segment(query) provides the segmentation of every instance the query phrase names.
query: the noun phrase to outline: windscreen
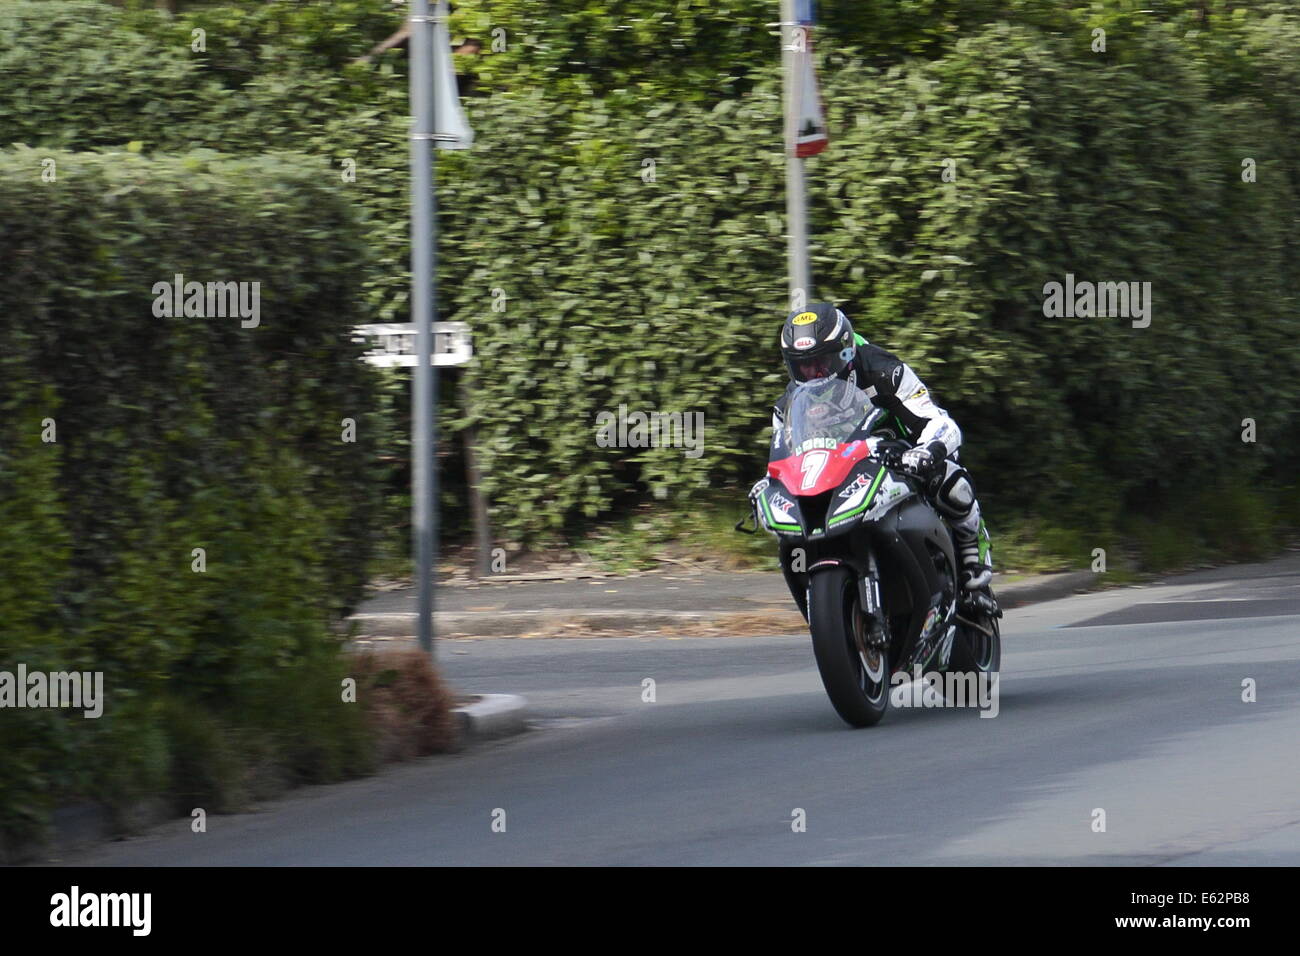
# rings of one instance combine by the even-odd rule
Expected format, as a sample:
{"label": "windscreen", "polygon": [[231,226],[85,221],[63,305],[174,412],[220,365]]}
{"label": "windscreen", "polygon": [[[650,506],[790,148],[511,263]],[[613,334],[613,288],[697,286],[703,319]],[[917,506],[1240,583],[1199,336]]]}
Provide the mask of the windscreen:
{"label": "windscreen", "polygon": [[785,416],[785,445],[791,454],[799,454],[813,447],[831,447],[843,443],[870,419],[884,413],[873,405],[864,391],[841,379],[835,378],[809,381],[798,385],[794,391]]}

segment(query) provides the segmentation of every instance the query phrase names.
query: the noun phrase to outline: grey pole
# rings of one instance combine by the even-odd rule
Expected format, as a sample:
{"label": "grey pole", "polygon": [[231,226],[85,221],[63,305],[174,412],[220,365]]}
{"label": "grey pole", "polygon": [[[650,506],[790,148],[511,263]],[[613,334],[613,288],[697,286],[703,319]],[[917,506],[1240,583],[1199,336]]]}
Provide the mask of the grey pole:
{"label": "grey pole", "polygon": [[410,13],[409,66],[409,94],[413,120],[410,151],[411,205],[411,298],[412,318],[416,328],[417,352],[413,389],[413,435],[412,524],[418,604],[417,630],[420,648],[433,656],[433,634],[434,580],[436,553],[437,485],[434,455],[436,436],[436,370],[432,364],[432,324],[435,318],[435,272],[436,212],[434,192],[434,103],[432,93],[433,25],[429,13],[429,0],[413,0]]}
{"label": "grey pole", "polygon": [[811,298],[811,281],[807,242],[807,223],[804,160],[793,154],[798,125],[798,86],[800,73],[797,69],[796,42],[801,39],[806,43],[806,37],[801,37],[802,29],[795,21],[794,0],[781,0],[781,25],[785,122],[787,237],[788,279],[791,309],[802,308]]}

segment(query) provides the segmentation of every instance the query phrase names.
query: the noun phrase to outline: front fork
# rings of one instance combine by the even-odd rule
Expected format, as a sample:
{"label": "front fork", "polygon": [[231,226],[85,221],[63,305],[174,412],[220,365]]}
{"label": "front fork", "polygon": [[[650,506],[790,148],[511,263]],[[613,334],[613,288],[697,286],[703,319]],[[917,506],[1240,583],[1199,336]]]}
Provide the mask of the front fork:
{"label": "front fork", "polygon": [[869,646],[884,647],[889,644],[889,627],[888,618],[882,600],[879,573],[874,553],[868,551],[865,573],[858,575],[859,603],[867,625],[866,640]]}
{"label": "front fork", "polygon": [[[886,646],[889,640],[889,621],[882,599],[879,572],[874,553],[868,552],[865,567],[857,576],[859,606],[864,616],[867,627],[866,642],[871,646]],[[801,546],[782,541],[779,547],[779,563],[788,588],[805,620],[809,620],[809,604],[810,570],[806,565],[801,569],[796,568],[796,552],[801,551]],[[801,557],[806,564],[806,550]]]}

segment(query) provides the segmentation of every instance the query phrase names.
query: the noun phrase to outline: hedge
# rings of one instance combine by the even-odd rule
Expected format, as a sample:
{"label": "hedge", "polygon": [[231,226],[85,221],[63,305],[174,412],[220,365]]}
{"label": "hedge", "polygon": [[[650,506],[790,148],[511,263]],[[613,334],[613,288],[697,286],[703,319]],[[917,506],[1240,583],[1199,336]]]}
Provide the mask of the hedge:
{"label": "hedge", "polygon": [[[1179,487],[1291,474],[1297,458],[1284,439],[1296,400],[1295,202],[1296,16],[1238,16],[1193,33],[1172,3],[1167,24],[1117,5],[1066,15],[1032,2],[989,6],[1044,26],[992,25],[943,38],[938,59],[893,62],[823,46],[822,74],[835,137],[831,150],[809,163],[817,293],[841,301],[866,334],[911,360],[964,427],[981,486],[1002,507],[1056,512],[1068,504],[1085,522]],[[600,97],[570,95],[585,74],[511,48],[495,62],[491,94],[468,102],[476,149],[440,157],[442,317],[472,323],[478,360],[470,369],[474,406],[446,420],[451,429],[477,419],[497,530],[515,540],[546,538],[642,493],[677,497],[746,479],[760,467],[767,405],[781,386],[772,330],[785,308],[778,86],[773,55],[756,62],[758,46],[735,36],[721,45],[749,85],[743,95],[690,97],[658,70]],[[114,53],[118,31],[89,31],[69,2],[51,26],[45,4],[14,4],[29,34],[102,51],[127,86],[144,91],[156,77],[176,77],[181,91],[145,122],[121,118],[83,98],[0,115],[0,140],[71,137],[95,146],[139,139],[147,151],[215,145],[241,153],[276,145],[314,154],[320,179],[337,178],[342,158],[357,159],[357,180],[344,188],[364,209],[375,268],[363,274],[372,319],[402,320],[406,309],[405,84],[399,55],[332,73],[281,69],[273,52],[254,60],[260,72],[238,86],[184,44],[190,24],[222,21],[221,7],[157,26],[149,55]],[[1047,319],[1042,313],[1043,285],[1069,274],[1095,281],[1152,281],[1156,315],[1148,330],[1112,320]],[[598,449],[594,440],[596,414],[619,407],[707,412],[707,454],[694,460],[673,449]],[[524,24],[522,47],[554,58],[576,40],[524,0],[492,15]],[[41,79],[56,89],[81,88],[87,65],[72,57]],[[637,35],[591,58],[628,63]],[[1090,16],[1110,30],[1107,53],[1093,53]],[[1257,419],[1258,445],[1240,442],[1241,420]],[[667,22],[654,21],[639,42],[660,43]],[[1242,182],[1241,159],[1255,159],[1258,181]],[[514,61],[524,82],[510,88],[502,71]],[[957,181],[942,181],[943,160],[956,160]]]}
{"label": "hedge", "polygon": [[[224,727],[256,737],[256,752],[306,778],[336,776],[367,761],[361,723],[338,703],[342,667],[329,626],[355,601],[364,585],[375,506],[374,381],[347,332],[360,320],[360,275],[366,258],[352,210],[333,188],[292,156],[234,160],[208,154],[147,158],[128,152],[80,153],[21,148],[0,152],[0,258],[9,264],[0,281],[0,510],[0,668],[102,670],[110,706],[98,722],[44,712],[5,711],[4,732],[18,741],[1,749],[0,832],[28,827],[52,801],[89,793],[118,803],[189,777],[176,762],[210,757]],[[194,282],[260,282],[260,325],[246,328],[239,317],[158,316],[155,287],[179,274]],[[344,418],[356,421],[356,442],[344,442]]]}
{"label": "hedge", "polygon": [[[822,68],[835,144],[809,164],[818,294],[841,300],[864,332],[912,361],[962,423],[984,492],[1005,504],[1106,514],[1173,486],[1289,474],[1296,457],[1281,437],[1294,420],[1297,316],[1294,203],[1297,19],[1245,17],[1196,34],[1131,13],[1105,14],[1109,51],[1094,54],[1086,15],[1048,29],[991,25],[944,44],[940,58],[880,65],[881,57],[826,51]],[[468,103],[479,140],[471,153],[440,155],[442,317],[472,323],[478,360],[470,369],[475,406],[448,420],[454,430],[472,413],[479,426],[496,527],[509,539],[543,538],[605,513],[629,495],[677,496],[749,477],[759,466],[767,405],[781,384],[772,331],[785,306],[778,84],[772,60],[755,62],[757,46],[737,40],[727,54],[744,67],[750,91],[730,98],[677,96],[661,71],[603,97],[555,93],[583,76],[500,90]],[[215,95],[203,85],[229,80],[182,43],[190,24],[219,20],[219,11],[158,23],[149,52],[120,53],[119,31],[91,31],[70,3],[52,24],[45,4],[13,4],[30,32],[111,58],[121,87],[144,91],[164,77],[178,89],[147,122],[119,116],[93,96],[0,114],[0,141],[74,138],[98,146],[139,139],[147,151],[215,144],[240,153],[277,145],[315,154],[317,178],[337,178],[341,158],[357,159],[357,181],[344,187],[364,208],[375,265],[363,278],[372,319],[402,320],[406,308],[405,83],[397,56],[339,72],[281,71],[269,53],[252,79]],[[1153,326],[1140,331],[1121,321],[1049,319],[1042,314],[1042,287],[1070,272],[1082,279],[1153,282]],[[618,407],[707,412],[707,454],[693,460],[672,449],[599,449],[594,442],[595,414]],[[520,5],[493,15],[532,25],[521,41],[531,49],[573,39]],[[93,57],[61,59],[41,81],[52,89],[81,88]],[[513,62],[533,81],[552,68],[511,49],[491,69]],[[1258,420],[1258,445],[1238,440],[1245,417]],[[1256,160],[1258,181],[1242,182],[1241,159]],[[957,181],[942,181],[943,159],[956,160]],[[1043,5],[1024,3],[1026,17],[1045,18]],[[24,54],[0,49],[0,65]]]}
{"label": "hedge", "polygon": [[[1119,63],[1089,52],[1087,34],[1059,38],[1000,26],[959,44],[950,56],[923,67],[877,75],[842,68],[833,87],[833,121],[845,136],[813,175],[830,184],[820,222],[828,229],[817,259],[829,293],[839,295],[876,335],[924,367],[951,409],[958,411],[986,485],[1009,485],[1061,502],[1081,494],[1130,503],[1221,476],[1289,475],[1297,457],[1284,436],[1294,430],[1300,309],[1295,296],[1297,179],[1288,158],[1290,117],[1273,119],[1253,96],[1217,97],[1206,59],[1166,29],[1150,27],[1138,37],[1112,38],[1112,46],[1142,42]],[[1151,282],[1155,310],[1150,328],[1136,329],[1126,320],[1045,318],[1042,286],[1069,273],[1080,279]],[[1263,24],[1247,35],[1270,49],[1300,49],[1300,32],[1294,19]],[[1241,421],[1257,419],[1261,443],[1242,444]],[[1242,182],[1242,160],[1257,163],[1258,181]],[[939,176],[945,159],[956,160],[956,182]]]}
{"label": "hedge", "polygon": [[[1211,55],[1162,25],[1111,41],[1131,48],[1114,58],[1090,52],[1088,31],[1059,37],[1032,29],[994,26],[960,42],[942,59],[880,69],[847,55],[829,56],[823,70],[835,142],[809,164],[817,294],[841,301],[865,334],[912,361],[966,430],[967,452],[994,519],[1027,513],[1066,515],[1079,526],[1100,526],[1157,496],[1170,501],[1197,489],[1290,479],[1294,473],[1300,314],[1295,296],[1297,184],[1291,159],[1296,84],[1280,94],[1217,88]],[[600,515],[638,489],[676,498],[757,474],[768,405],[781,386],[774,331],[785,308],[778,86],[770,75],[745,97],[711,106],[668,102],[615,111],[599,100],[558,110],[538,92],[519,92],[474,105],[477,149],[444,163],[445,281],[453,317],[473,323],[480,361],[473,370],[480,433],[495,437],[485,457],[500,526],[521,535],[562,528],[575,514]],[[590,437],[594,415],[619,407],[707,412],[708,454],[693,461],[674,449],[597,449]],[[1048,319],[1043,313],[1043,286],[1071,273],[1084,280],[1152,282],[1155,318],[1146,330],[1119,319]],[[1295,18],[1277,18],[1240,29],[1273,83],[1295,75],[1285,52],[1300,49]],[[510,293],[505,314],[489,311],[491,288]],[[1245,418],[1257,421],[1258,444],[1240,441]],[[1244,158],[1257,162],[1258,181],[1242,181]],[[943,182],[944,159],[956,159],[957,181]],[[656,159],[654,184],[640,178],[645,159]]]}

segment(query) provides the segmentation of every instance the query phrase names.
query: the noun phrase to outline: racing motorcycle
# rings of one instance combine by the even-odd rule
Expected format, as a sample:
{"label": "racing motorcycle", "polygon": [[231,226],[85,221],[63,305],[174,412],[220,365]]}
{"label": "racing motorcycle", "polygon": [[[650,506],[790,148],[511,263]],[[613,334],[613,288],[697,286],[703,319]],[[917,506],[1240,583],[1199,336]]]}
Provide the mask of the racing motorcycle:
{"label": "racing motorcycle", "polygon": [[958,671],[984,674],[994,683],[1000,666],[1000,610],[990,590],[971,593],[961,589],[954,539],[945,521],[930,502],[924,478],[903,468],[902,455],[910,447],[889,424],[889,415],[855,385],[836,377],[803,382],[794,390],[782,427],[774,431],[767,473],[750,491],[752,529],[739,522],[735,528],[753,534],[761,527],[779,539],[788,581],[809,627],[818,671],[835,711],[848,723],[859,728],[877,723],[888,711],[891,679],[897,673]]}

